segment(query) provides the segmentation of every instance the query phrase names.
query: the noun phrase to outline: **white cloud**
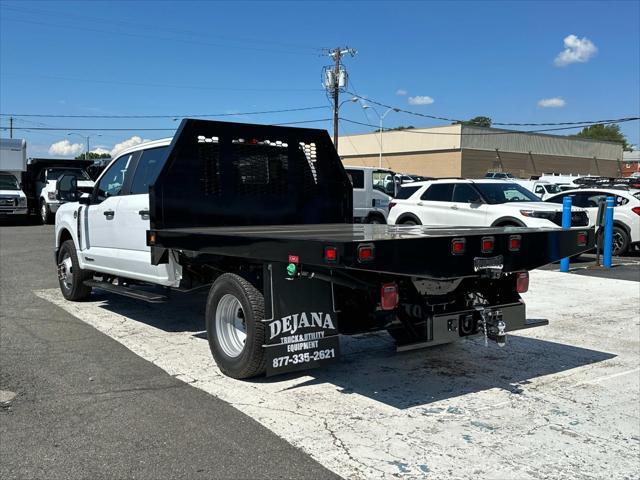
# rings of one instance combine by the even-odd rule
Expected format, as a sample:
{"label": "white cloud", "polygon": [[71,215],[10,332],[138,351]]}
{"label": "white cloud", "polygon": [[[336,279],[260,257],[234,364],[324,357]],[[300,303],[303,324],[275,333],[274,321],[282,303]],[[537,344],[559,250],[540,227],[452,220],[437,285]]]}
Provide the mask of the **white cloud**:
{"label": "white cloud", "polygon": [[403,89],[399,89],[396,91],[396,95],[400,96],[404,96],[408,94],[407,90]]}
{"label": "white cloud", "polygon": [[72,143],[68,140],[65,139],[52,144],[48,150],[48,154],[56,156],[62,156],[66,157],[71,156],[76,156],[83,151],[83,145],[79,143]]}
{"label": "white cloud", "polygon": [[132,137],[119,143],[115,144],[110,153],[112,158],[115,158],[115,156],[118,152],[127,148],[135,146],[149,140],[144,140],[139,136],[132,136]]}
{"label": "white cloud", "polygon": [[434,99],[432,97],[426,96],[416,96],[412,97],[408,97],[408,103],[411,105],[428,105],[434,103]]}
{"label": "white cloud", "polygon": [[92,149],[91,150],[92,153],[101,154],[110,154],[110,150],[100,146]]}
{"label": "white cloud", "polygon": [[564,38],[564,45],[565,49],[557,55],[554,62],[556,66],[562,67],[574,63],[584,63],[586,62],[597,53],[598,49],[590,40],[585,37],[581,39],[572,34]]}
{"label": "white cloud", "polygon": [[555,108],[564,107],[566,104],[565,100],[560,97],[551,97],[553,98],[542,99],[537,102],[538,106],[542,108]]}

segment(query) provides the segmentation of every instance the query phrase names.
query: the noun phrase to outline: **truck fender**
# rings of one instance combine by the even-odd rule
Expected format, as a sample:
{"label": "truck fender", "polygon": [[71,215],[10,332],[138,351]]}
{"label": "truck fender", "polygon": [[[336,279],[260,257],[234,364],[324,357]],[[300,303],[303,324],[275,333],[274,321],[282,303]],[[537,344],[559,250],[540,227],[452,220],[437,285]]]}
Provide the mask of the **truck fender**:
{"label": "truck fender", "polygon": [[493,227],[498,226],[502,224],[510,224],[508,223],[514,224],[518,226],[525,227],[526,225],[520,220],[514,217],[510,217],[509,216],[505,217],[502,217],[494,221],[491,225]]}
{"label": "truck fender", "polygon": [[410,213],[404,213],[397,219],[396,220],[395,224],[400,224],[407,220],[411,220],[415,222],[418,225],[422,225],[422,223],[419,218],[415,215]]}

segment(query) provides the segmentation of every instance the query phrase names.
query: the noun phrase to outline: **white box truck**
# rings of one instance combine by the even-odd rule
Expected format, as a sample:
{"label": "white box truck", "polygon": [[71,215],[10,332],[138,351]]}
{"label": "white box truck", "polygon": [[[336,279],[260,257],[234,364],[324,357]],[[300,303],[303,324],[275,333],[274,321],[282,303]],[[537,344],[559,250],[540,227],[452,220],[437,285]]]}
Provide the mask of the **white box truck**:
{"label": "white box truck", "polygon": [[22,191],[22,176],[26,169],[26,141],[23,139],[0,139],[0,217],[23,217],[28,214],[26,194]]}

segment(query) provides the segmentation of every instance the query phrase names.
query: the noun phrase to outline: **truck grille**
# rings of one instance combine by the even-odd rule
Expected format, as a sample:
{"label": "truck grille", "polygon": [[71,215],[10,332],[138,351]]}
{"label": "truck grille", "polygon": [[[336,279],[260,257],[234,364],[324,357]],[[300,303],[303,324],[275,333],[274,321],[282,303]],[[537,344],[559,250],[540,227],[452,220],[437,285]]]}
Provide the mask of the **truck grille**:
{"label": "truck grille", "polygon": [[[571,226],[574,227],[588,226],[589,222],[588,216],[586,212],[572,212],[571,219]],[[555,215],[552,221],[559,226],[562,226],[562,212],[560,211],[555,213]]]}
{"label": "truck grille", "polygon": [[18,197],[0,197],[0,206],[5,207],[9,207],[9,206],[13,207],[18,205],[19,201]]}

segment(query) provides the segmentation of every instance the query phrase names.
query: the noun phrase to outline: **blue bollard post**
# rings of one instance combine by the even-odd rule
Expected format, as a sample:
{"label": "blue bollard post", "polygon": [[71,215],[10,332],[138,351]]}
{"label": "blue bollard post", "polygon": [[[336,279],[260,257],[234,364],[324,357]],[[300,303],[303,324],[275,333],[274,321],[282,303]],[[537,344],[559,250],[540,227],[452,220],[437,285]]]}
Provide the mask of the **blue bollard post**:
{"label": "blue bollard post", "polygon": [[[568,195],[563,198],[562,226],[563,229],[569,229],[571,226],[571,215],[572,197]],[[561,259],[560,266],[560,272],[569,272],[569,257],[565,257]]]}
{"label": "blue bollard post", "polygon": [[603,249],[603,264],[604,268],[611,268],[612,264],[613,233],[613,223],[614,201],[614,197],[607,197],[606,201],[605,222]]}

